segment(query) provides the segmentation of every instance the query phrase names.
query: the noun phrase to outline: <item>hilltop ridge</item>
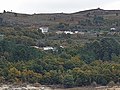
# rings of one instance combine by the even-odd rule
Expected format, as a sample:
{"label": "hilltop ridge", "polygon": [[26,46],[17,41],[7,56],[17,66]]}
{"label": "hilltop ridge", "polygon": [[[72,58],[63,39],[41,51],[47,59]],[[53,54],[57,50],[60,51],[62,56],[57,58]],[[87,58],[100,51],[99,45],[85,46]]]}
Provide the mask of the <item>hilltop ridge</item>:
{"label": "hilltop ridge", "polygon": [[12,26],[16,25],[27,26],[43,26],[47,25],[48,26],[52,26],[59,25],[61,23],[70,24],[68,25],[74,27],[78,26],[76,27],[87,28],[88,30],[88,27],[93,28],[99,26],[103,27],[104,28],[109,27],[113,27],[116,23],[116,27],[118,27],[120,22],[120,17],[119,13],[120,15],[120,10],[106,10],[98,8],[97,9],[93,9],[81,11],[73,13],[50,13],[34,14],[24,14],[12,12],[5,12],[0,14],[0,24],[6,25],[10,25]]}

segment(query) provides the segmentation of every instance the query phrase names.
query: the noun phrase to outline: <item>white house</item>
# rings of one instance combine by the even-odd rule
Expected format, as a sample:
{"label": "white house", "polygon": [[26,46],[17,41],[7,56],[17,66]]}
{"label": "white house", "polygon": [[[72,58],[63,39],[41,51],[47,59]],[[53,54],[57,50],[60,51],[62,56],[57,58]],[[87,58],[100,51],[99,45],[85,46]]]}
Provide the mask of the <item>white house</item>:
{"label": "white house", "polygon": [[37,46],[30,46],[37,49],[39,49],[39,47]]}
{"label": "white house", "polygon": [[49,28],[47,27],[41,27],[39,28],[43,34],[47,33]]}
{"label": "white house", "polygon": [[60,48],[65,48],[62,46],[60,46]]}
{"label": "white house", "polygon": [[117,29],[115,28],[110,28],[111,31],[115,31]]}
{"label": "white house", "polygon": [[79,31],[75,31],[75,34],[79,33]]}
{"label": "white house", "polygon": [[44,49],[45,51],[48,50],[53,50],[55,48],[51,47],[43,47],[43,51]]}
{"label": "white house", "polygon": [[65,34],[75,34],[73,32],[69,31],[64,31]]}

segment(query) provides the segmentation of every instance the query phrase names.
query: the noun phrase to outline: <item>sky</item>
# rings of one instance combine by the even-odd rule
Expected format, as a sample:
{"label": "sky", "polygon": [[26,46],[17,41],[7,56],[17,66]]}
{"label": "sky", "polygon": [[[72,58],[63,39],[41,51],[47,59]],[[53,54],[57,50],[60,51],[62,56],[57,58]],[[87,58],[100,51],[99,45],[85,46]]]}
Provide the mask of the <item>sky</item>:
{"label": "sky", "polygon": [[0,12],[3,12],[3,10],[10,11],[12,10],[13,12],[22,13],[32,14],[37,13],[62,13],[60,12],[67,13],[72,13],[76,12],[90,9],[94,9],[99,8],[107,10],[120,10],[120,0],[0,0]]}

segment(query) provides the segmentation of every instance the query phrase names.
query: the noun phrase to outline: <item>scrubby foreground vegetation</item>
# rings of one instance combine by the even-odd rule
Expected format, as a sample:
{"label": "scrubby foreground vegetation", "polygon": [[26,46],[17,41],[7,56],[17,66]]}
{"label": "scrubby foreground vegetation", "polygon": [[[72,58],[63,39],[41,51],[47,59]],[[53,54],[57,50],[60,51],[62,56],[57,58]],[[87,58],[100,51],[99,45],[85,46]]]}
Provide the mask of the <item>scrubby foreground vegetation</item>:
{"label": "scrubby foreground vegetation", "polygon": [[110,81],[115,81],[113,82],[117,83],[119,82],[120,74],[120,63],[119,59],[120,51],[120,45],[118,41],[112,38],[103,38],[90,42],[85,44],[86,45],[79,46],[79,44],[72,47],[62,48],[58,48],[58,50],[56,51],[48,50],[50,51],[42,51],[33,47],[22,44],[17,44],[13,42],[5,40],[1,40],[0,43],[0,71],[0,82],[13,82],[20,83],[26,82],[33,83],[38,82],[42,84],[53,85],[64,85],[65,87],[84,86],[91,85],[93,82],[97,84],[103,85],[107,85]]}

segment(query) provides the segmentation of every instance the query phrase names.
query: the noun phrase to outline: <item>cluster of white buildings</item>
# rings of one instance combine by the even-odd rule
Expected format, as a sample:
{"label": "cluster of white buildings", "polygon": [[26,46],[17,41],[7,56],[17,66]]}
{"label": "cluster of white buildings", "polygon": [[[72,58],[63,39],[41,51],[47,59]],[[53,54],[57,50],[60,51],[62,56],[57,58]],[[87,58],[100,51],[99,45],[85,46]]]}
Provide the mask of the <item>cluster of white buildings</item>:
{"label": "cluster of white buildings", "polygon": [[[67,34],[85,34],[85,32],[73,31],[75,32],[69,31],[56,31],[56,34],[64,34],[62,33]],[[40,27],[39,30],[42,30],[40,31],[44,34],[48,33],[49,29],[48,27]]]}
{"label": "cluster of white buildings", "polygon": [[54,50],[54,48],[49,46],[44,47],[32,46],[31,47],[42,50],[46,51],[49,50]]}
{"label": "cluster of white buildings", "polygon": [[[48,46],[44,47],[32,46],[30,47],[34,47],[34,48],[46,51],[50,50],[55,51],[57,51],[57,48],[55,47]],[[62,46],[60,46],[60,48],[65,48]]]}
{"label": "cluster of white buildings", "polygon": [[[73,35],[74,34],[87,35],[95,36],[97,34],[93,32],[87,31],[89,32],[80,31],[76,31],[78,30],[74,31],[67,30],[65,31],[59,31],[61,30],[57,31],[54,33],[59,34],[68,34]],[[120,34],[120,32],[118,32],[118,30],[116,28],[112,27],[111,29],[110,27],[110,32],[109,30],[107,34],[113,35],[116,34]],[[40,29],[43,34],[44,34],[48,33],[49,29],[48,27],[41,27],[38,29]],[[96,33],[98,34],[99,34],[103,33],[101,32]],[[49,48],[50,48],[50,47],[49,46]],[[51,49],[52,49],[52,48],[51,47]]]}
{"label": "cluster of white buildings", "polygon": [[56,34],[64,34],[62,33],[67,34],[72,34],[70,35],[75,34],[80,34],[84,35],[85,33],[85,32],[73,31],[75,32],[69,31],[56,31]]}

